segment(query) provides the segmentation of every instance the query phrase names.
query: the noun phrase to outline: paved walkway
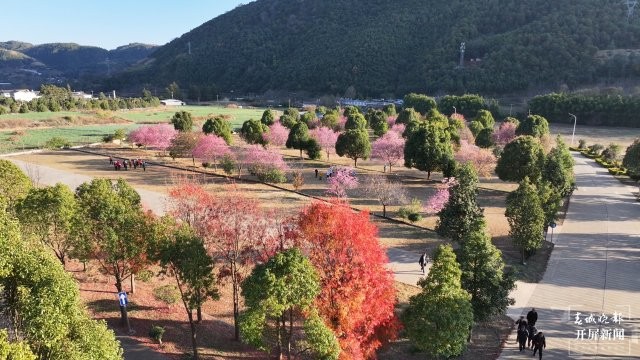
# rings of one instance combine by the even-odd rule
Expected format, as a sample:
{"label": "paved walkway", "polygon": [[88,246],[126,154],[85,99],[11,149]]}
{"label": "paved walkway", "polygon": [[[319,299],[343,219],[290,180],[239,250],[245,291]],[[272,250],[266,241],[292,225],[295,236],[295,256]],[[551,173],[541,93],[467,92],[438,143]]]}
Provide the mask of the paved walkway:
{"label": "paved walkway", "polygon": [[[545,334],[547,345],[544,356],[552,359],[640,359],[640,205],[632,193],[639,189],[622,184],[592,160],[577,154],[575,170],[578,189],[574,192],[562,229],[556,231],[554,238],[556,244],[543,279],[539,284],[527,284],[514,292],[517,302],[508,312],[514,318],[534,307],[538,310],[539,318],[536,327]],[[499,359],[519,359],[532,356],[530,352],[518,352],[513,333]],[[622,318],[620,322],[613,321],[614,314],[621,314]]]}

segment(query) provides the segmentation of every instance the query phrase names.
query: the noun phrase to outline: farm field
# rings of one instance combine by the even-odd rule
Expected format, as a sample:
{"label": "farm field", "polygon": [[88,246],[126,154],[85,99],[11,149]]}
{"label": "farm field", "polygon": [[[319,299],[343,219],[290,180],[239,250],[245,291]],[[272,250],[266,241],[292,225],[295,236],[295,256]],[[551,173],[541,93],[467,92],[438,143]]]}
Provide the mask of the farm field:
{"label": "farm field", "polygon": [[176,111],[187,111],[192,113],[195,125],[199,128],[208,117],[221,115],[230,121],[233,128],[239,128],[245,120],[261,118],[264,109],[246,109],[209,106],[184,106],[182,107],[172,107],[152,108],[120,111],[44,112],[33,112],[22,114],[8,114],[0,115],[0,153],[27,150],[42,147],[46,141],[54,137],[61,137],[67,140],[73,145],[77,145],[101,142],[103,136],[113,134],[116,129],[132,130],[143,124],[169,122]]}

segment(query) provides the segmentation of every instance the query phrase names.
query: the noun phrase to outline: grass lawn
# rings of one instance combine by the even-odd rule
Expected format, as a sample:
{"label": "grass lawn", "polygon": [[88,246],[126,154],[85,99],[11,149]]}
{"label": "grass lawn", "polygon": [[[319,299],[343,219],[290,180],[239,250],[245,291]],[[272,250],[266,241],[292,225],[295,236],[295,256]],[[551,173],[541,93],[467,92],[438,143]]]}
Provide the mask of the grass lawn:
{"label": "grass lawn", "polygon": [[4,131],[0,132],[0,153],[4,153],[37,148],[41,148],[47,141],[53,137],[60,137],[66,139],[73,145],[94,143],[102,141],[103,136],[112,134],[118,129],[124,129],[129,132],[139,126],[135,124],[115,124],[113,125],[97,125],[73,127],[68,127],[37,129],[28,129],[17,131]]}
{"label": "grass lawn", "polygon": [[184,106],[180,107],[164,107],[145,109],[138,109],[119,112],[115,115],[126,120],[138,123],[149,123],[168,122],[177,111],[186,111],[191,113],[196,120],[203,122],[206,118],[221,115],[227,117],[234,128],[239,128],[245,120],[254,119],[260,119],[264,110],[259,108],[251,109],[229,108],[213,106]]}

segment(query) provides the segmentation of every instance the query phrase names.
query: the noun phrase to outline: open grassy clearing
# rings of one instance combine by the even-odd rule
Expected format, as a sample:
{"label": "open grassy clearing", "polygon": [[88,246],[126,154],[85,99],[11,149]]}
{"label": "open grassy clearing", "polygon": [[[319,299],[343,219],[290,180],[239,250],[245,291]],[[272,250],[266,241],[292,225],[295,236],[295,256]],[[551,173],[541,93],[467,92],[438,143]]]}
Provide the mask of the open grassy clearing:
{"label": "open grassy clearing", "polygon": [[[608,127],[598,127],[581,125],[578,120],[575,131],[574,142],[574,146],[578,146],[579,139],[584,139],[588,146],[598,143],[606,147],[611,143],[622,145],[623,151],[636,139],[640,137],[640,128]],[[567,145],[571,145],[571,140],[573,129],[573,124],[550,124],[550,130],[553,135],[560,134]]]}
{"label": "open grassy clearing", "polygon": [[202,118],[201,121],[209,117],[220,115],[225,116],[231,123],[233,127],[240,127],[245,120],[254,119],[260,119],[264,109],[254,108],[232,108],[213,106],[182,106],[180,107],[165,107],[142,109],[130,110],[117,113],[117,116],[126,120],[138,123],[149,123],[168,122],[177,111],[186,111],[191,113],[194,118]]}

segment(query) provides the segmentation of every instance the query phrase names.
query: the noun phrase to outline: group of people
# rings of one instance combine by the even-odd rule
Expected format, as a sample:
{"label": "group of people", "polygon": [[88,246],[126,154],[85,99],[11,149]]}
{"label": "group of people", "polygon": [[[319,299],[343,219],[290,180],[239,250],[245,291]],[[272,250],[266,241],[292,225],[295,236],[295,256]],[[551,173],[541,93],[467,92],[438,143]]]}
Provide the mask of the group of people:
{"label": "group of people", "polygon": [[540,359],[542,359],[542,352],[545,347],[546,349],[546,342],[544,334],[535,327],[538,317],[537,311],[533,308],[527,313],[526,320],[525,316],[521,316],[516,322],[517,330],[517,341],[519,345],[519,350],[522,351],[527,348],[533,348],[533,357],[538,353]]}
{"label": "group of people", "polygon": [[131,168],[138,169],[136,168],[140,167],[145,171],[146,171],[147,164],[144,160],[140,159],[131,159],[115,160],[111,157],[109,157],[109,163],[113,166],[116,171],[121,170],[123,167],[125,171]]}

